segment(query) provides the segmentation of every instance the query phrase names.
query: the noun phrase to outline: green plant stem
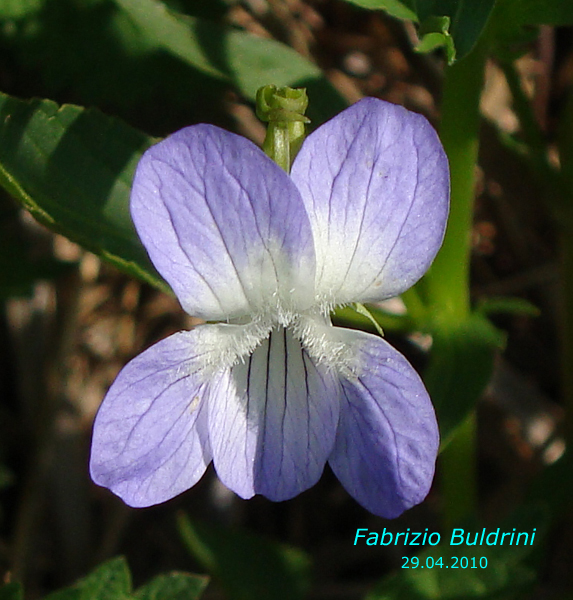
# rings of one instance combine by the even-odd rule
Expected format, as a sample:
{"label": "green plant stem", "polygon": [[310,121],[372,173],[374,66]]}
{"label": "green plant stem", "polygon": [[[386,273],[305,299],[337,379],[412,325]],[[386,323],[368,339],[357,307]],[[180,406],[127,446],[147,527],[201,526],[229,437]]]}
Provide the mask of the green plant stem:
{"label": "green plant stem", "polygon": [[[476,163],[478,155],[480,120],[479,104],[482,87],[488,44],[483,37],[472,52],[461,61],[447,68],[442,104],[441,139],[449,159],[451,179],[451,205],[448,225],[443,245],[426,279],[428,299],[432,318],[441,331],[454,331],[470,319],[469,271]],[[442,453],[440,467],[444,525],[450,526],[475,511],[477,505],[476,494],[475,417],[473,411],[459,427]]]}
{"label": "green plant stem", "polygon": [[472,52],[461,61],[447,68],[443,97],[440,136],[449,159],[451,179],[451,206],[447,230],[443,245],[426,279],[430,304],[435,312],[439,313],[440,319],[453,323],[466,319],[469,314],[469,279],[470,235],[472,222],[475,179],[475,167],[477,162],[480,118],[479,105],[487,48],[485,42],[479,42]]}

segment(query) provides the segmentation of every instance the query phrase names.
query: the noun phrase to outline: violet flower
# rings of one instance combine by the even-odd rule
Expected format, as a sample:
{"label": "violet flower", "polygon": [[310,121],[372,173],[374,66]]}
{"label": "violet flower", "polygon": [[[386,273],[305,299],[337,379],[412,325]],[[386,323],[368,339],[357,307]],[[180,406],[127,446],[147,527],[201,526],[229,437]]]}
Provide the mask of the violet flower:
{"label": "violet flower", "polygon": [[95,420],[90,468],[93,481],[108,488],[133,507],[145,507],[168,500],[195,485],[212,460],[220,481],[244,499],[259,493],[274,501],[289,499],[317,483],[327,461],[347,491],[368,511],[391,519],[424,499],[431,485],[439,439],[433,406],[418,375],[403,356],[378,336],[332,326],[329,315],[334,306],[355,302],[376,302],[399,294],[414,284],[428,268],[442,242],[448,211],[449,182],[447,160],[435,131],[422,116],[371,97],[357,103],[308,135],[288,175],[248,140],[205,123],[185,128],[149,149],[138,164],[130,205],[135,225],[154,265],[172,288],[185,311],[207,321],[219,321],[174,334],[140,354],[121,371],[104,400]]}

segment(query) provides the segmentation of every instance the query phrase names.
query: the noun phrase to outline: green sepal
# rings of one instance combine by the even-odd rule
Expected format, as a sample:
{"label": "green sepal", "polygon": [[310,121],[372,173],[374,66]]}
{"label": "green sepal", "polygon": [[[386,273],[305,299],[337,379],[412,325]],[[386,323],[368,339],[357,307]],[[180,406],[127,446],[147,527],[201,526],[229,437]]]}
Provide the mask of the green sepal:
{"label": "green sepal", "polygon": [[355,311],[364,316],[373,324],[376,330],[381,337],[384,337],[384,333],[382,328],[376,319],[367,307],[360,303],[355,303],[351,306]]}

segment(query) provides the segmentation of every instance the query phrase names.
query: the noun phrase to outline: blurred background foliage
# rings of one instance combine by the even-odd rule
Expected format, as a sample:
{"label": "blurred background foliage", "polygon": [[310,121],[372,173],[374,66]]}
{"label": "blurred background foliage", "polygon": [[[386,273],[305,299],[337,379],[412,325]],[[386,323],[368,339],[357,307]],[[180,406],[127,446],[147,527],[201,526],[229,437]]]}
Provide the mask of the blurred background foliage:
{"label": "blurred background foliage", "polygon": [[[573,436],[573,2],[563,0],[0,0],[0,527],[0,600],[36,599],[322,599],[327,600],[573,598]],[[190,123],[211,122],[262,143],[265,129],[253,113],[257,87],[268,84],[307,87],[312,129],[365,95],[377,96],[426,115],[438,130],[449,156],[452,176],[452,212],[444,247],[426,278],[400,298],[376,306],[340,308],[333,316],[336,323],[377,333],[373,320],[421,372],[436,404],[443,444],[435,484],[426,502],[391,522],[370,515],[350,499],[327,468],[319,485],[290,501],[275,505],[259,497],[245,503],[220,485],[211,469],[196,488],[164,505],[135,511],[89,481],[87,470],[91,424],[102,397],[122,365],[159,338],[197,322],[183,313],[149,262],[133,228],[127,207],[132,173],[142,152],[156,140]],[[412,548],[354,545],[356,528],[403,530],[442,531],[442,545],[419,552],[420,563],[443,556],[488,557],[485,570],[402,569],[403,555],[413,555]],[[447,542],[454,525],[476,532],[485,526],[538,532],[532,547],[450,547]]]}

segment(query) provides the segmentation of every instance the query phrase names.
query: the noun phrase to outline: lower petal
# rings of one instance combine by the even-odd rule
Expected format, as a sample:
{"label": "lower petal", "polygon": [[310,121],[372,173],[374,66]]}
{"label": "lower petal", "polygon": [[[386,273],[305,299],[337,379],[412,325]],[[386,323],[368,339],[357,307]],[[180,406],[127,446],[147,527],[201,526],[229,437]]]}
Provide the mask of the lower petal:
{"label": "lower petal", "polygon": [[206,399],[208,388],[203,371],[204,357],[200,355],[202,345],[196,341],[202,328],[193,331],[177,333],[151,347],[126,365],[110,388],[95,419],[90,464],[91,477],[96,483],[108,488],[123,499],[126,504],[135,507],[145,507],[165,501],[192,487],[202,476],[211,459],[206,426]]}
{"label": "lower petal", "polygon": [[356,378],[348,377],[342,378],[342,391],[340,419],[335,446],[329,462],[334,472],[350,494],[370,512],[386,518],[394,518],[423,500],[429,491],[433,478],[439,442],[439,434],[433,407],[421,379],[404,357],[383,340],[368,334],[348,330],[340,333],[349,343],[354,345],[361,360],[360,370]]}
{"label": "lower petal", "polygon": [[233,367],[231,377],[221,378],[212,391],[209,415],[209,427],[215,467],[222,482],[244,499],[259,493],[274,501],[288,500],[318,482],[333,447],[338,417],[340,388],[334,373],[323,368],[312,359],[289,330],[281,327],[273,330],[246,361]]}

